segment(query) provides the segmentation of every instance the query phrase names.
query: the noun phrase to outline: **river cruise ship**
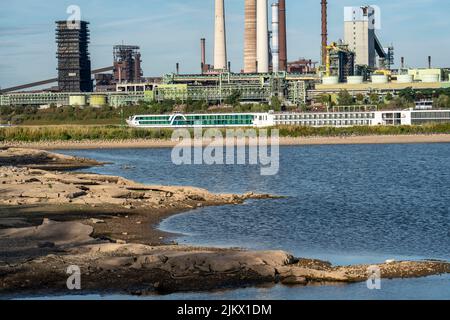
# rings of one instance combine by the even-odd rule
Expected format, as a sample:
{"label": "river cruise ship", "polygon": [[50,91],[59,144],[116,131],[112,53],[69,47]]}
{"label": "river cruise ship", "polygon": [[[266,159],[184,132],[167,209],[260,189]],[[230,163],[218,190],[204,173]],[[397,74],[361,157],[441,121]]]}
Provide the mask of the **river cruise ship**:
{"label": "river cruise ship", "polygon": [[180,114],[180,113],[169,115],[137,115],[129,118],[127,122],[129,126],[139,128],[188,128],[203,127],[207,128],[236,127],[263,127],[286,126],[332,127],[370,126],[387,125],[422,125],[428,123],[450,123],[450,110],[415,110],[414,109],[401,111],[371,111],[329,112],[287,113],[276,113],[272,112],[264,113],[239,113],[217,114]]}

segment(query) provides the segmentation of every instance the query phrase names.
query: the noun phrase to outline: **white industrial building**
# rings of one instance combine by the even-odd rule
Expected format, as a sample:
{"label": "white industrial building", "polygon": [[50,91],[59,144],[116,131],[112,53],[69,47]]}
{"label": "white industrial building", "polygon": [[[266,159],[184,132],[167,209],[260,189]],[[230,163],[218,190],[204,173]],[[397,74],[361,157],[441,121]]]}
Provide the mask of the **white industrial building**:
{"label": "white industrial building", "polygon": [[355,60],[355,65],[365,65],[371,67],[375,67],[377,63],[377,55],[381,58],[388,59],[388,54],[381,44],[377,36],[375,31],[378,24],[377,19],[380,18],[376,16],[378,13],[374,6],[363,6],[359,7],[344,7],[344,42],[348,45],[350,50],[355,52],[356,55]]}

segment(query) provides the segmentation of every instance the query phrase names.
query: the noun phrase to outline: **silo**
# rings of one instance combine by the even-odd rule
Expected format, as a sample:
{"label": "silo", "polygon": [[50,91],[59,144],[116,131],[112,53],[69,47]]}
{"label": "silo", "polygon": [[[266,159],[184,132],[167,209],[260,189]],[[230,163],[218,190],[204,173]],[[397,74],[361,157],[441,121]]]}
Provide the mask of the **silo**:
{"label": "silo", "polygon": [[440,78],[438,74],[425,74],[421,76],[423,84],[424,83],[435,83],[440,82],[439,79]]}
{"label": "silo", "polygon": [[83,95],[76,95],[72,96],[69,96],[69,105],[72,106],[85,106],[86,104],[86,97]]}
{"label": "silo", "polygon": [[363,76],[348,76],[347,79],[347,83],[350,84],[362,84],[364,79]]}
{"label": "silo", "polygon": [[337,76],[324,76],[322,79],[322,83],[325,85],[335,85],[339,83],[339,77]]}
{"label": "silo", "polygon": [[388,76],[384,75],[372,75],[372,83],[375,84],[384,84],[388,83]]}
{"label": "silo", "polygon": [[107,99],[105,95],[92,95],[90,98],[90,106],[95,107],[101,107],[106,105],[107,103]]}
{"label": "silo", "polygon": [[406,75],[398,75],[397,78],[397,83],[412,83],[413,81],[413,77],[412,75],[408,75],[404,74]]}
{"label": "silo", "polygon": [[268,0],[257,0],[257,67],[258,73],[269,73],[269,45],[268,22]]}

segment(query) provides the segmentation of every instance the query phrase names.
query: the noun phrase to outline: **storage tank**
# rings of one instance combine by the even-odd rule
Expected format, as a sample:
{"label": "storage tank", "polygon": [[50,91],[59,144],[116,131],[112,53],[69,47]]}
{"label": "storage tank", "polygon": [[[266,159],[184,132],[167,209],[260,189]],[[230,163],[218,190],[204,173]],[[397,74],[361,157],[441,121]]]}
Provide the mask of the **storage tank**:
{"label": "storage tank", "polygon": [[384,75],[372,75],[372,83],[375,84],[384,84],[388,83],[388,76]]}
{"label": "storage tank", "polygon": [[362,84],[364,79],[363,76],[348,76],[347,79],[347,83],[350,84]]}
{"label": "storage tank", "polygon": [[412,83],[413,81],[413,76],[411,75],[398,75],[397,78],[397,83]]}
{"label": "storage tank", "polygon": [[104,106],[107,104],[107,100],[105,95],[92,95],[90,99],[90,106],[99,107]]}
{"label": "storage tank", "polygon": [[439,75],[435,74],[425,74],[421,76],[422,80],[422,82],[427,83],[434,83],[439,82]]}
{"label": "storage tank", "polygon": [[86,104],[86,97],[82,95],[78,95],[74,96],[69,96],[69,105],[72,106],[85,106]]}
{"label": "storage tank", "polygon": [[335,85],[339,83],[339,79],[338,76],[324,76],[322,79],[322,83],[325,85]]}

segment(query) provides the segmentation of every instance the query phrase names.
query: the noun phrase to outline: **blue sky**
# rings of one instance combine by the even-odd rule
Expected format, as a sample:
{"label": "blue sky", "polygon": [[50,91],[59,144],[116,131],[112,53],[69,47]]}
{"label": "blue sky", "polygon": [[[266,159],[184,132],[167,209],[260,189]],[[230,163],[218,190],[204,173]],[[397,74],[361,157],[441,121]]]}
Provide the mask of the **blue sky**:
{"label": "blue sky", "polygon": [[[213,23],[213,0],[59,0],[0,0],[0,86],[4,87],[54,77],[56,73],[56,64],[54,36],[54,20],[67,19],[66,8],[74,3],[82,8],[82,19],[90,21],[91,37],[90,51],[94,68],[111,65],[113,45],[123,43],[140,45],[143,56],[143,67],[146,76],[155,76],[174,71],[176,62],[180,62],[182,72],[197,72],[199,68],[199,39],[204,36],[207,40],[207,52],[208,62],[212,63]],[[426,65],[428,55],[432,55],[435,66],[450,66],[450,17],[450,0],[374,0],[369,3],[380,6],[382,13],[382,29],[378,33],[383,44],[394,44],[396,51],[396,61],[398,65],[401,56],[405,56],[408,65],[422,67]],[[305,57],[318,61],[320,46],[320,0],[287,0],[288,18],[288,54],[290,59]],[[226,0],[229,58],[235,71],[242,68],[244,0]],[[329,0],[329,26],[330,40],[343,38],[343,6],[362,5],[368,3],[358,0]]]}

